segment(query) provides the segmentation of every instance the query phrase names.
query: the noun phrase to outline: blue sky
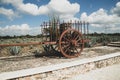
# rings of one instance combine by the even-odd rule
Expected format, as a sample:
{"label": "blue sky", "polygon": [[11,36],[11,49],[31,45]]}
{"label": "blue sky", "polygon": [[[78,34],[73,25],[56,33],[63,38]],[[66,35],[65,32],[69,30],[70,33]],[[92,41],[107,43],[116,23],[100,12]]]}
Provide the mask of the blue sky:
{"label": "blue sky", "polygon": [[77,20],[81,20],[90,22],[90,32],[97,32],[99,33],[104,32],[104,27],[108,27],[109,30],[106,32],[111,33],[120,32],[120,0],[0,0],[0,36],[3,35],[22,35],[29,34],[36,35],[40,33],[40,24],[44,21],[48,21],[49,19],[48,15],[50,15],[54,14],[60,17],[61,20],[70,20],[68,19]]}

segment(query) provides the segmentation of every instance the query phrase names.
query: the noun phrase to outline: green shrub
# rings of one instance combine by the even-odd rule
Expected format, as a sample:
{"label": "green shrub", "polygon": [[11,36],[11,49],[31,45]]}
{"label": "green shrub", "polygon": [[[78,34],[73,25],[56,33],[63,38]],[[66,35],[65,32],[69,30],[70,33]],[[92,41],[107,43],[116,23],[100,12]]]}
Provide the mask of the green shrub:
{"label": "green shrub", "polygon": [[21,47],[15,46],[11,47],[10,48],[10,53],[13,55],[18,55],[20,53]]}

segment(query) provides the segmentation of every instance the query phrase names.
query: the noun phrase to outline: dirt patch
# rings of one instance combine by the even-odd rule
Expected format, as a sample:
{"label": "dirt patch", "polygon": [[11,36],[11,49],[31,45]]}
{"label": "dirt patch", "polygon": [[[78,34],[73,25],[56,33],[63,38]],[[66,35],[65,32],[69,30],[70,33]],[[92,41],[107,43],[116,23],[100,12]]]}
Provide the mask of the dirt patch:
{"label": "dirt patch", "polygon": [[113,47],[103,46],[99,46],[101,47],[96,47],[88,48],[84,49],[84,53],[82,54],[86,53],[84,54],[89,53],[91,54],[94,55],[92,54],[97,55],[103,55],[117,52],[120,52],[120,51],[119,47]]}
{"label": "dirt patch", "polygon": [[12,58],[0,59],[0,72],[13,71],[18,70],[31,68],[43,66],[47,65],[56,64],[57,64],[61,63],[66,62],[77,60],[85,58],[88,58],[102,55],[109,54],[115,52],[120,52],[120,48],[116,47],[112,47],[102,46],[102,47],[86,48],[84,50],[80,56],[76,58],[67,59],[67,58],[55,55],[48,55],[49,53],[43,56],[36,57],[34,56],[18,57],[16,58],[17,57]]}

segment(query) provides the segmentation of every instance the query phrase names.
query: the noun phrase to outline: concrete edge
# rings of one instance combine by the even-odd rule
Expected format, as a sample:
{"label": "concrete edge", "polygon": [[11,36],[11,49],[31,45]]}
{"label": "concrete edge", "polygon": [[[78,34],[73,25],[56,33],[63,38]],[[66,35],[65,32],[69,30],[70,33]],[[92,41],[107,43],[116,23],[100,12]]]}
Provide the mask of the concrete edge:
{"label": "concrete edge", "polygon": [[51,71],[60,69],[70,67],[79,65],[88,63],[93,62],[94,62],[106,59],[114,57],[120,56],[120,52],[115,52],[117,53],[114,53],[106,55],[96,57],[84,59],[74,61],[70,62],[67,62],[59,64],[53,65],[45,66],[34,68],[20,70],[16,71],[8,72],[4,72],[0,74],[0,80],[4,80],[14,78],[27,76],[37,74]]}

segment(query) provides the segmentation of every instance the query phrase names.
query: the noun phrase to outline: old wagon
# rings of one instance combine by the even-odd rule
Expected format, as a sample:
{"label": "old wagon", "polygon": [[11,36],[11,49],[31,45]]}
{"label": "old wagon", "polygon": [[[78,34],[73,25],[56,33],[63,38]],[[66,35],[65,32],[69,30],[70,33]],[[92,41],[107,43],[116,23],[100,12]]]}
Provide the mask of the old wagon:
{"label": "old wagon", "polygon": [[78,57],[81,53],[84,47],[84,43],[89,41],[88,37],[89,31],[88,27],[89,23],[84,21],[70,21],[66,22],[64,21],[60,21],[55,19],[55,20],[50,21],[46,22],[42,22],[44,23],[40,25],[41,27],[42,41],[40,42],[35,42],[23,43],[7,44],[0,44],[0,47],[15,46],[21,46],[36,45],[41,45],[43,44],[49,46],[53,49],[58,51],[61,52],[62,55],[68,58]]}

